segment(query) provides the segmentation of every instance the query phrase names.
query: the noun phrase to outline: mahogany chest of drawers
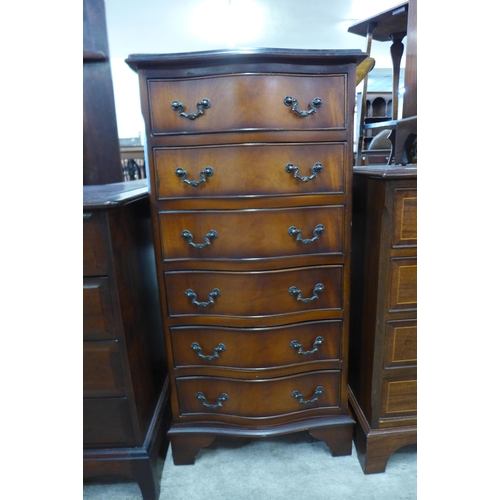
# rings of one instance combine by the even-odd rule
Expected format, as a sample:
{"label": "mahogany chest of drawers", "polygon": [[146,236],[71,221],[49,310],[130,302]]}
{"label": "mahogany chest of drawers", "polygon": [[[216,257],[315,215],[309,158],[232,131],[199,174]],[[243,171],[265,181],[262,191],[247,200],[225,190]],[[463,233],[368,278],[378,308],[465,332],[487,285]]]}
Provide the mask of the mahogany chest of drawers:
{"label": "mahogany chest of drawers", "polygon": [[141,180],[115,184],[84,186],[83,207],[83,475],[88,481],[106,476],[115,476],[117,481],[127,477],[137,480],[145,500],[157,500],[159,493],[159,480],[156,469],[156,459],[168,426],[168,383],[164,342],[162,331],[154,255],[150,210],[146,182]]}
{"label": "mahogany chest of drawers", "polygon": [[216,51],[180,54],[130,56],[126,62],[138,72],[147,140],[147,151],[157,267],[169,370],[172,383],[172,424],[169,431],[175,465],[193,463],[200,448],[209,445],[218,435],[261,437],[305,430],[327,443],[333,455],[351,454],[353,422],[347,407],[347,362],[348,346],[353,112],[356,64],[367,56],[359,51],[282,50],[264,49],[249,51]]}
{"label": "mahogany chest of drawers", "polygon": [[352,279],[351,321],[349,368],[349,399],[356,417],[355,440],[359,459],[365,473],[384,472],[388,460],[393,452],[405,445],[416,443],[417,429],[417,177],[417,165],[355,167],[353,187]]}

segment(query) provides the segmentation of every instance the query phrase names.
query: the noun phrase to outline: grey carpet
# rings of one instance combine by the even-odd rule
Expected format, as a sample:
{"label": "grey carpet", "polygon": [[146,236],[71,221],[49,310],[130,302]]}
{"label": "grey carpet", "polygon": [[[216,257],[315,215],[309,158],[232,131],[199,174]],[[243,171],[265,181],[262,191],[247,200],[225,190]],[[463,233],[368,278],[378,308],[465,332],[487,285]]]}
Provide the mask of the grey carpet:
{"label": "grey carpet", "polygon": [[[389,460],[385,473],[364,475],[358,461],[354,444],[351,456],[332,458],[325,444],[310,437],[308,433],[299,433],[274,438],[247,440],[217,441],[210,447],[200,450],[194,466],[173,466],[170,447],[165,460],[160,460],[159,467],[162,471],[160,500],[362,500],[413,500],[417,498],[417,458],[416,445],[404,447],[393,454]],[[136,482],[112,484],[86,484],[83,488],[83,500],[143,500]]]}

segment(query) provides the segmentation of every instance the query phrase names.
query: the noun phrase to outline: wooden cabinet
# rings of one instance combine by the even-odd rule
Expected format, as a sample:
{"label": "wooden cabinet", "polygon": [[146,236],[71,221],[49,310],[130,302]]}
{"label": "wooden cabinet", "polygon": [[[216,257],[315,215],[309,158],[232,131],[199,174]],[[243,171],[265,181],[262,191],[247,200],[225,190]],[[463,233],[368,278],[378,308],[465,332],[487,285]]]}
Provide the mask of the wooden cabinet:
{"label": "wooden cabinet", "polygon": [[402,446],[416,442],[417,430],[417,166],[376,167],[354,167],[353,198],[352,269],[351,329],[349,365],[349,399],[356,417],[355,440],[359,458],[365,473],[383,472],[392,453]]}
{"label": "wooden cabinet", "polygon": [[157,456],[168,425],[168,381],[155,266],[150,211],[145,180],[117,184],[84,186],[83,211],[83,476],[89,480],[105,476],[128,477],[138,481],[145,500],[157,500],[159,493],[159,480],[156,469]]}
{"label": "wooden cabinet", "polygon": [[172,395],[173,419],[169,434],[175,464],[192,464],[199,449],[222,435],[260,437],[306,430],[327,443],[333,455],[351,454],[353,421],[347,408],[347,369],[350,278],[351,179],[355,65],[366,57],[361,51],[260,50],[252,51],[219,51],[185,54],[129,56],[127,63],[139,73],[143,115],[146,123],[156,257]]}
{"label": "wooden cabinet", "polygon": [[83,0],[83,149],[83,185],[100,185],[119,182],[123,180],[120,163],[120,155],[113,87],[107,32],[104,0]]}

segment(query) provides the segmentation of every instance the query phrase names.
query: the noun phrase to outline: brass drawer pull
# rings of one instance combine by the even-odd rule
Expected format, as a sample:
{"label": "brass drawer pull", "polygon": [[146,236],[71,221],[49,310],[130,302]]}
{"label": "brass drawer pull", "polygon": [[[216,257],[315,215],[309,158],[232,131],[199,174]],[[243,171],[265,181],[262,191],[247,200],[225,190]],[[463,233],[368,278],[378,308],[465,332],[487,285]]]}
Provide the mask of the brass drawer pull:
{"label": "brass drawer pull", "polygon": [[313,292],[313,296],[309,298],[302,298],[302,291],[297,288],[298,287],[293,286],[289,289],[289,293],[293,296],[296,295],[298,301],[306,302],[306,303],[310,302],[315,299],[318,299],[318,294],[324,290],[324,285],[320,283],[318,283],[314,288]]}
{"label": "brass drawer pull", "polygon": [[305,244],[309,244],[319,239],[319,235],[324,233],[325,229],[324,225],[318,224],[313,231],[314,237],[310,239],[302,239],[302,231],[298,229],[294,226],[291,226],[288,230],[289,235],[296,238],[297,241],[300,241]]}
{"label": "brass drawer pull", "polygon": [[307,182],[317,177],[317,174],[323,170],[323,165],[318,162],[313,165],[311,169],[312,173],[310,176],[305,176],[303,177],[299,175],[300,171],[298,167],[290,163],[285,166],[286,173],[293,173],[295,178],[300,180],[303,182]]}
{"label": "brass drawer pull", "polygon": [[204,307],[205,307],[211,304],[214,304],[214,299],[220,296],[221,294],[220,290],[218,288],[214,288],[208,295],[208,301],[206,302],[198,302],[197,300],[197,296],[192,289],[187,289],[185,292],[186,297],[187,297],[192,300],[192,303],[199,306]]}
{"label": "brass drawer pull", "polygon": [[202,109],[207,109],[210,107],[211,103],[208,98],[204,98],[196,104],[197,109],[196,113],[184,113],[185,106],[179,101],[175,100],[171,103],[171,108],[175,111],[179,113],[179,115],[184,117],[190,120],[194,120],[199,116],[204,114]]}
{"label": "brass drawer pull", "polygon": [[226,348],[224,344],[220,343],[215,347],[213,351],[213,355],[203,355],[201,346],[196,342],[193,342],[191,345],[192,350],[195,351],[200,358],[208,360],[212,360],[219,357],[219,352],[223,352],[227,349]]}
{"label": "brass drawer pull", "polygon": [[206,246],[210,245],[212,240],[216,239],[218,237],[218,233],[214,230],[210,230],[205,236],[204,239],[205,243],[196,243],[198,244],[193,243],[193,235],[187,230],[183,230],[181,234],[182,238],[183,238],[188,240],[188,244],[198,249],[204,248]]}
{"label": "brass drawer pull", "polygon": [[323,387],[319,386],[315,389],[314,395],[313,393],[313,398],[309,400],[305,400],[303,399],[303,395],[297,390],[292,391],[292,396],[299,399],[299,403],[302,404],[309,404],[314,402],[318,400],[319,399],[319,395],[323,393],[324,391]]}
{"label": "brass drawer pull", "polygon": [[298,349],[298,354],[306,355],[310,355],[318,351],[318,346],[319,346],[324,343],[324,338],[320,336],[317,336],[313,345],[313,349],[309,351],[303,351],[302,349],[302,345],[298,341],[294,340],[290,343],[290,347],[294,349]]}
{"label": "brass drawer pull", "polygon": [[283,103],[288,107],[292,107],[292,111],[300,116],[304,117],[316,112],[317,108],[322,106],[323,102],[321,98],[317,97],[310,102],[311,109],[307,111],[298,110],[298,100],[291,96],[285,96]]}
{"label": "brass drawer pull", "polygon": [[191,181],[187,180],[188,173],[182,167],[176,168],[175,175],[182,178],[182,182],[184,182],[190,185],[195,187],[202,183],[206,182],[206,177],[210,177],[213,176],[214,172],[213,168],[208,165],[205,169],[200,172],[200,180],[196,181]]}
{"label": "brass drawer pull", "polygon": [[202,404],[207,407],[213,409],[217,408],[222,406],[222,402],[228,400],[228,396],[226,393],[222,393],[217,400],[217,404],[210,404],[206,402],[206,398],[202,392],[198,392],[195,397],[200,400],[201,400]]}

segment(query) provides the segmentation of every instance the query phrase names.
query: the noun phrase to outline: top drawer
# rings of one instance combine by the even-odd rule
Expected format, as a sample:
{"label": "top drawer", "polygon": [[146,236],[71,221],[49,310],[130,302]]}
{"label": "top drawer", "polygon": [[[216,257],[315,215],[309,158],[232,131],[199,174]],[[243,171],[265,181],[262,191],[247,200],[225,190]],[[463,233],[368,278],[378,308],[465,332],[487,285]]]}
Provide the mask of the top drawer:
{"label": "top drawer", "polygon": [[[301,75],[263,75],[241,74],[182,80],[148,80],[149,89],[151,130],[153,135],[200,134],[218,132],[272,130],[321,130],[346,128],[346,75]],[[284,99],[288,96],[297,100],[297,111],[311,112],[304,117],[293,111],[294,106],[285,106]],[[210,102],[208,109],[197,104],[207,98]],[[317,98],[321,98],[321,105],[315,108],[310,104]],[[181,110],[186,114],[199,115],[192,119],[180,115]],[[174,102],[181,103],[184,107],[172,106]]]}

